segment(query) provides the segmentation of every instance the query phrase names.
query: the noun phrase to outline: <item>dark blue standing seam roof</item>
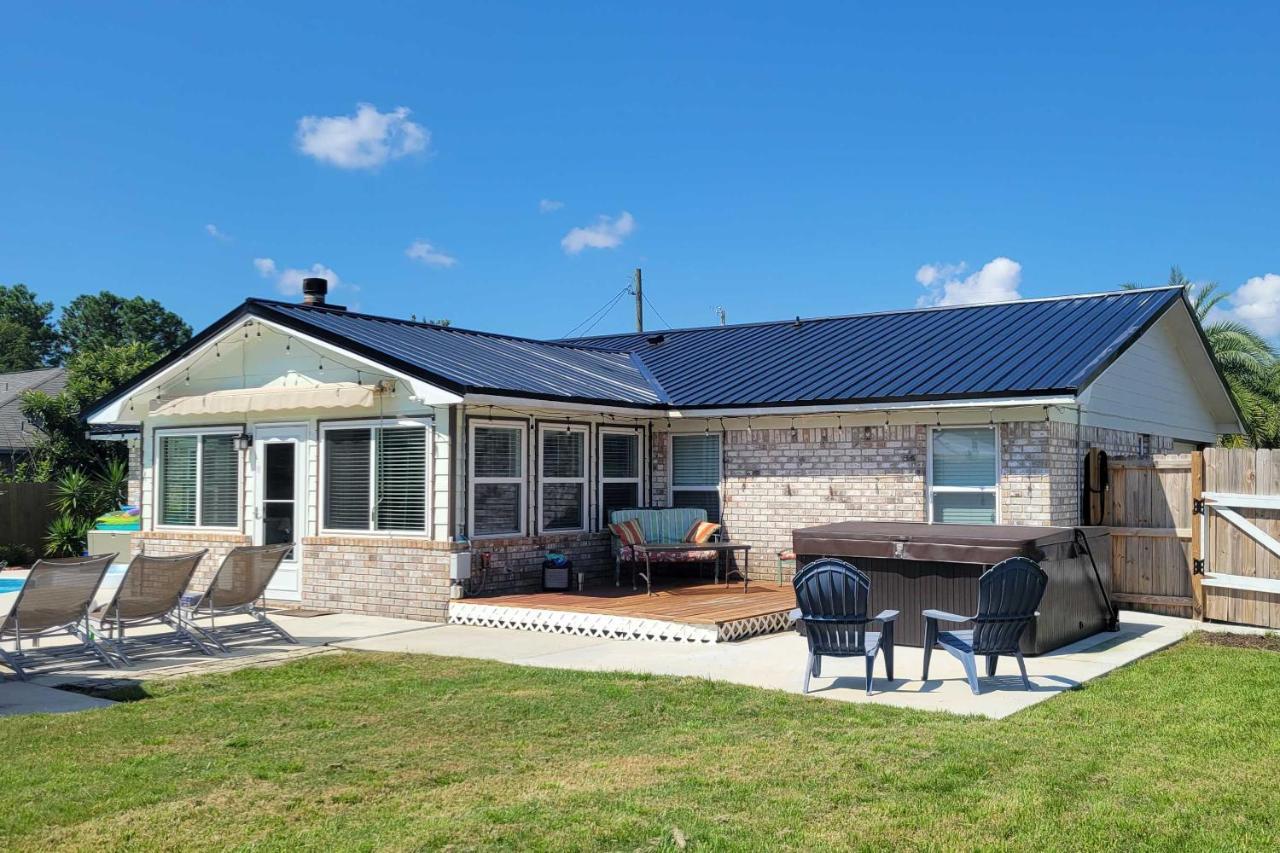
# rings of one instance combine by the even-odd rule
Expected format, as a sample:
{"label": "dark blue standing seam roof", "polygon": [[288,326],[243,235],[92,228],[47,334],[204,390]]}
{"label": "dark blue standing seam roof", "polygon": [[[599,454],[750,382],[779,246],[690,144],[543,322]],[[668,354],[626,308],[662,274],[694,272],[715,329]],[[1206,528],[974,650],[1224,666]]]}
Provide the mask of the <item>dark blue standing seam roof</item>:
{"label": "dark blue standing seam roof", "polygon": [[1182,298],[1180,288],[1159,288],[1085,296],[857,315],[822,319],[710,327],[576,339],[566,342],[629,352],[639,357],[676,408],[927,401],[1068,394],[1078,393],[1170,306]]}
{"label": "dark blue standing seam roof", "polygon": [[609,336],[550,342],[359,314],[338,309],[250,299],[139,376],[89,408],[90,413],[167,368],[246,313],[273,321],[459,394],[485,394],[657,409],[914,402],[1078,394],[1171,306],[1184,298],[1177,287],[1062,298]]}
{"label": "dark blue standing seam roof", "polygon": [[576,399],[634,405],[654,405],[664,402],[636,358],[625,352],[533,340],[288,303],[250,299],[252,310],[296,328],[303,328],[338,346],[355,347],[375,360],[398,364],[414,375],[460,393],[493,393],[539,398]]}

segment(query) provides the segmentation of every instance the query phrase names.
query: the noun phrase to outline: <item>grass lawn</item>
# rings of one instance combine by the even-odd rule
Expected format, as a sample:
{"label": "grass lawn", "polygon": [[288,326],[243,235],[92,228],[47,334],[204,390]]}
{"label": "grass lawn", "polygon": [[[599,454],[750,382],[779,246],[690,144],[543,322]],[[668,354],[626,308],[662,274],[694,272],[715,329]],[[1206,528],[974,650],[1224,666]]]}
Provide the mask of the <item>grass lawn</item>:
{"label": "grass lawn", "polygon": [[277,668],[154,685],[150,698],[91,713],[0,719],[6,756],[0,771],[0,846],[7,849],[233,847],[344,849],[503,847],[625,849],[812,847],[1260,848],[1280,845],[1280,653],[1216,645],[1197,638],[1001,722],[854,705],[695,680],[544,670],[449,658],[353,654],[315,657]]}

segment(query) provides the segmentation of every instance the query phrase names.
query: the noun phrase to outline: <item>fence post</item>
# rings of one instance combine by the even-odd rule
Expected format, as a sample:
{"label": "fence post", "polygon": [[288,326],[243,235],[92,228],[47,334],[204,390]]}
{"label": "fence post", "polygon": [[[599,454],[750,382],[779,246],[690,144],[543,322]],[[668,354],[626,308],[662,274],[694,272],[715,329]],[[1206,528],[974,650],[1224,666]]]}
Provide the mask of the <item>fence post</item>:
{"label": "fence post", "polygon": [[1204,561],[1204,546],[1203,537],[1205,532],[1203,495],[1204,479],[1204,456],[1203,451],[1198,450],[1191,453],[1191,494],[1192,504],[1190,561],[1192,595],[1193,599],[1192,610],[1193,619],[1203,621],[1205,617],[1205,601],[1202,583]]}

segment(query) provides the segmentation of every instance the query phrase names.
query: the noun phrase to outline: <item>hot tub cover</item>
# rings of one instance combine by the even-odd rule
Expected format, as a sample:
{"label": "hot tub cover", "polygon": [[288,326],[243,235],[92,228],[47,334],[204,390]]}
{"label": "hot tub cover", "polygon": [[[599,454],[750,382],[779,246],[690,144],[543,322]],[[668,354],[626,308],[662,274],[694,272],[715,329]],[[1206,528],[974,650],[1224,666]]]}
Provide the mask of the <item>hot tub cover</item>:
{"label": "hot tub cover", "polygon": [[[1010,557],[1023,556],[1039,561],[1058,546],[1070,547],[1074,541],[1076,528],[991,525],[932,524],[920,522],[872,522],[850,521],[793,530],[794,551],[802,555],[895,558],[921,561],[967,563],[992,565]],[[1089,540],[1110,533],[1105,527],[1079,527]]]}

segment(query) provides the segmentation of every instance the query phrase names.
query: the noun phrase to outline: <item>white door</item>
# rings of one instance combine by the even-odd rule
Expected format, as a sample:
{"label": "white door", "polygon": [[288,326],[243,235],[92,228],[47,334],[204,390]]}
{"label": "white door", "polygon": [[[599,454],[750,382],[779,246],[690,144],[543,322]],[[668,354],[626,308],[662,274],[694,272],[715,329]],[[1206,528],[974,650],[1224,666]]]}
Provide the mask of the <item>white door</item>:
{"label": "white door", "polygon": [[280,544],[291,542],[296,544],[279,567],[266,593],[268,599],[301,600],[301,569],[303,550],[299,543],[306,525],[306,462],[305,445],[307,434],[306,425],[260,425],[255,428],[255,544]]}

